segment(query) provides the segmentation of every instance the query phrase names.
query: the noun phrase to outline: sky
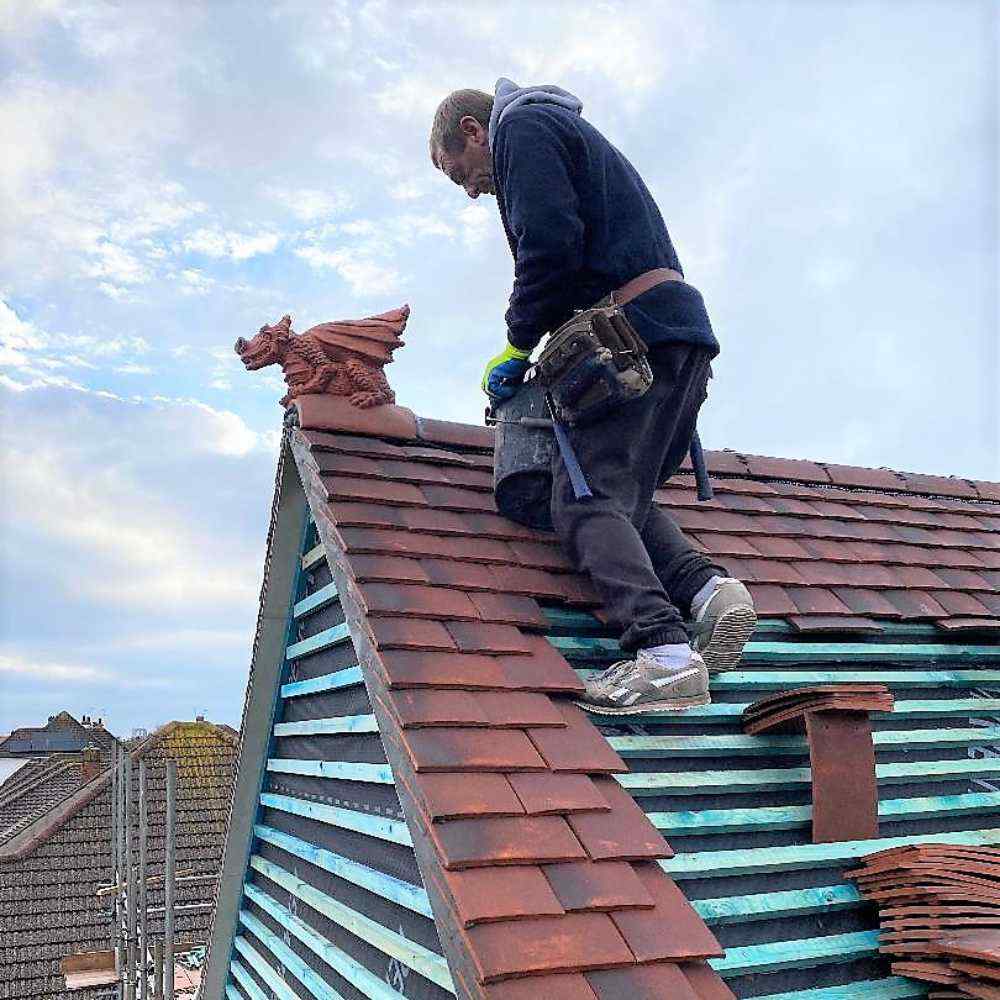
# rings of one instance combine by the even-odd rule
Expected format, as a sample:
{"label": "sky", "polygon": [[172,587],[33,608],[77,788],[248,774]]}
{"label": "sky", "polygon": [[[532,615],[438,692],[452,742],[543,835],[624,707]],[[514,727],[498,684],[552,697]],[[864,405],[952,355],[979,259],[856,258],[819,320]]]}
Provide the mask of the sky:
{"label": "sky", "polygon": [[430,165],[426,140],[436,103],[458,86],[492,90],[496,79],[559,84],[582,98],[585,116],[633,161],[658,201],[688,277],[703,292],[723,351],[699,425],[705,447],[999,480],[997,7],[987,0],[571,2],[227,2],[0,0],[0,568],[0,733],[61,711],[101,716],[116,734],[196,715],[238,725],[256,615],[281,418],[278,369],[246,374],[231,345],[290,312],[298,332],[322,321],[367,317],[409,302],[412,312],[402,349],[387,373],[400,403],[425,416],[480,423],[482,364],[501,348],[513,266],[491,197],[471,201]]}

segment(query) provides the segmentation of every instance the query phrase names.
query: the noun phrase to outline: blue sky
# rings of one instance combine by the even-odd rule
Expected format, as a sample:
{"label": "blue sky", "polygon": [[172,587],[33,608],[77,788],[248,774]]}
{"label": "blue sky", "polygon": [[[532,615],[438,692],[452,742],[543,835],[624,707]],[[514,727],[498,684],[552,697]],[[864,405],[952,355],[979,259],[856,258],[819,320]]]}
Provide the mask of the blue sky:
{"label": "blue sky", "polygon": [[238,724],[254,625],[280,420],[278,370],[245,374],[231,344],[290,311],[296,328],[412,305],[405,346],[388,372],[400,402],[425,415],[478,423],[482,362],[500,348],[512,265],[491,198],[471,202],[430,165],[425,142],[435,104],[456,86],[490,88],[500,74],[524,83],[556,82],[582,97],[585,115],[633,160],[659,201],[688,276],[704,292],[723,350],[700,426],[706,447],[1000,480],[997,342],[997,14],[986,0],[855,2],[406,3],[286,2],[267,4],[3,0],[0,8],[0,335],[3,477],[0,541],[0,732],[65,709],[104,716],[117,733],[199,713]]}

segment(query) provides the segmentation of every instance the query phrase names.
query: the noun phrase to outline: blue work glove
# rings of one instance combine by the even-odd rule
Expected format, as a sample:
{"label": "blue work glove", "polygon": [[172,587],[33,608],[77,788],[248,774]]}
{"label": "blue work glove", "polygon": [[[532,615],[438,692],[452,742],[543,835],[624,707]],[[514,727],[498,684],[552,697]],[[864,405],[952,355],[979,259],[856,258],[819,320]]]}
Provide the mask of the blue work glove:
{"label": "blue work glove", "polygon": [[493,401],[501,401],[511,398],[518,390],[530,365],[529,361],[530,351],[522,350],[508,343],[504,351],[494,357],[487,363],[482,382],[482,388]]}

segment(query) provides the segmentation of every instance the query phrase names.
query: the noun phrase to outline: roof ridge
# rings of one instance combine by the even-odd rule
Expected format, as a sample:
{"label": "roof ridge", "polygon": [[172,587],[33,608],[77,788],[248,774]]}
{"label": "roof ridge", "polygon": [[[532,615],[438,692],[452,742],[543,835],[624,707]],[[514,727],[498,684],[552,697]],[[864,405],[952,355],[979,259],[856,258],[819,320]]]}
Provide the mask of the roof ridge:
{"label": "roof ridge", "polygon": [[[875,467],[853,466],[822,460],[768,456],[724,448],[704,451],[708,469],[712,476],[742,476],[756,480],[878,489],[937,498],[1000,501],[1000,481],[980,480],[965,477],[899,470],[884,466]],[[293,424],[305,431],[324,433],[346,433],[388,441],[399,441],[486,451],[493,449],[493,429],[487,426],[423,417],[404,407],[394,404],[359,410],[342,396],[314,394],[297,397],[288,413]],[[685,461],[681,472],[692,470],[689,461]]]}

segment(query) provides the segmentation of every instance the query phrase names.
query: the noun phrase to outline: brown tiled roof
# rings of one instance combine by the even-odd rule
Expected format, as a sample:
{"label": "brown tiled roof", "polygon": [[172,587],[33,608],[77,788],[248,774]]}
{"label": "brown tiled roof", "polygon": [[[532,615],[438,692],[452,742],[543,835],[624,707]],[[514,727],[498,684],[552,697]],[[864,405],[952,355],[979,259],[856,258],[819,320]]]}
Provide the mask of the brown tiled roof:
{"label": "brown tiled roof", "polygon": [[[0,787],[0,845],[5,844],[84,785],[80,754],[58,754],[28,762]],[[110,758],[106,753],[104,757],[105,767]]]}
{"label": "brown tiled roof", "polygon": [[[72,953],[108,948],[111,931],[108,897],[96,898],[97,887],[111,883],[110,859],[111,847],[109,771],[76,789],[0,845],[0,923],[6,930],[0,942],[0,982],[9,991],[0,996],[54,1000],[97,1000],[106,994],[99,990],[65,991],[58,961]],[[211,875],[219,871],[237,740],[229,727],[203,722],[173,722],[156,731],[132,755],[133,762],[147,761],[150,808],[149,864],[154,872],[163,868],[166,759],[178,760],[177,867]],[[179,914],[175,922],[179,946],[203,943],[207,938],[216,881],[178,884],[178,905],[198,904],[200,909]],[[162,905],[162,890],[150,889],[149,906]],[[162,934],[162,917],[151,918],[152,934]]]}
{"label": "brown tiled roof", "polygon": [[[554,536],[521,527],[497,514],[492,495],[492,433],[486,429],[421,419],[395,406],[358,413],[341,400],[305,396],[296,402],[300,427],[291,432],[292,447],[321,539],[344,579],[337,580],[439,931],[460,996],[506,999],[532,996],[721,998],[733,995],[703,960],[720,952],[717,942],[655,860],[672,853],[631,797],[609,776],[625,766],[571,700],[581,684],[563,657],[545,639],[540,600],[600,611],[590,583],[570,568]],[[697,503],[692,475],[682,474],[657,496],[694,540],[749,583],[762,616],[786,618],[800,629],[873,630],[881,620],[922,619],[948,626],[1000,627],[1000,485],[717,452],[708,454],[717,499]]]}

